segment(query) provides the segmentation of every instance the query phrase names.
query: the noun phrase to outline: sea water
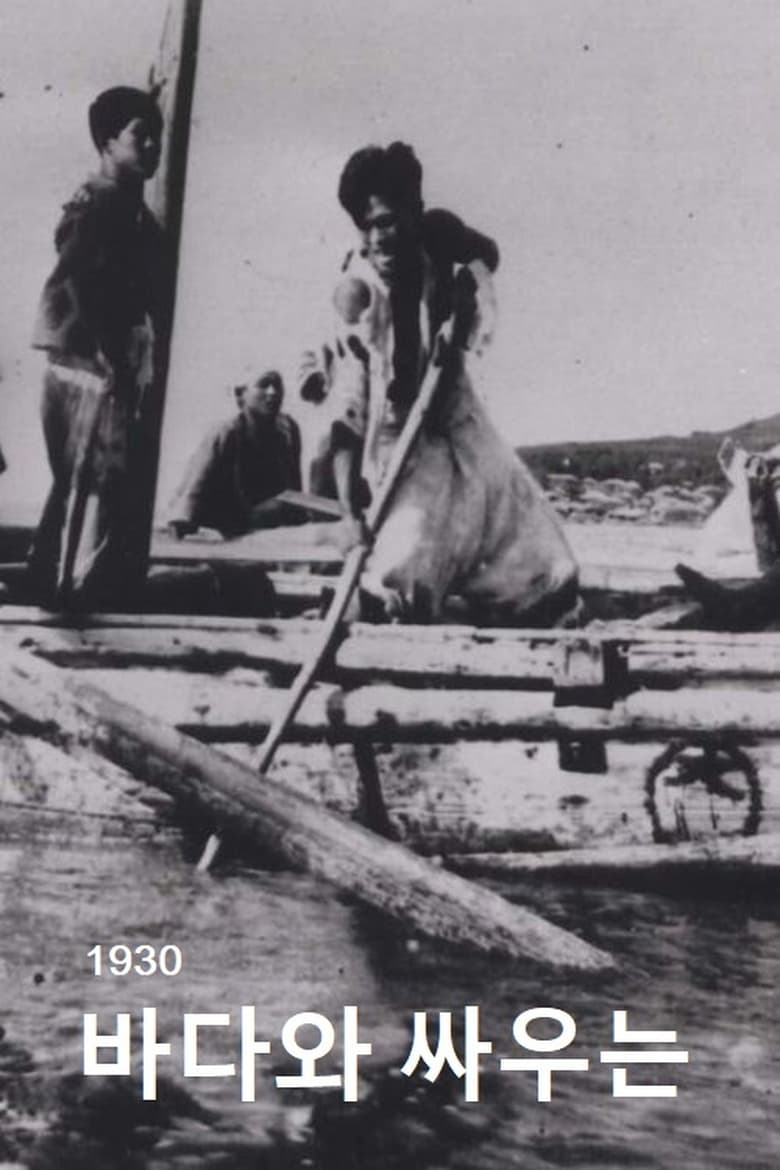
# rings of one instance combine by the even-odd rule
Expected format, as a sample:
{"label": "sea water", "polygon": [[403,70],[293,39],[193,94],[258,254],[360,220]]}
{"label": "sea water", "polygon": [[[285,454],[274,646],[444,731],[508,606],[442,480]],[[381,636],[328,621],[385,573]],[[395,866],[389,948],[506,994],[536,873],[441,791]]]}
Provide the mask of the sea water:
{"label": "sea water", "polygon": [[[184,842],[174,833],[131,842],[9,843],[0,847],[0,939],[3,1038],[0,1042],[0,1164],[47,1170],[282,1167],[330,1170],[452,1170],[633,1167],[773,1167],[780,1164],[780,1037],[777,989],[780,972],[780,911],[772,892],[721,883],[717,889],[652,893],[543,882],[493,887],[612,953],[619,962],[618,974],[597,980],[552,972],[532,963],[474,956],[419,938],[305,875],[248,868],[226,860],[207,875],[197,875]],[[279,1088],[274,1077],[298,1071],[279,1039],[286,1020],[301,1012],[318,1012],[332,1020],[337,1040],[320,1071],[339,1072],[344,1006],[358,1007],[360,1041],[373,1047],[359,1062],[358,1101],[344,1102],[343,1087]],[[414,1011],[426,1011],[434,1050],[440,1011],[451,1011],[456,1051],[462,1046],[464,1007],[478,1005],[480,1037],[494,1046],[480,1061],[479,1101],[466,1103],[464,1082],[446,1065],[435,1080],[401,1072],[411,1049]],[[512,1021],[527,1008],[561,1009],[576,1021],[577,1039],[560,1056],[589,1060],[588,1070],[554,1072],[550,1103],[539,1102],[535,1072],[500,1069],[501,1057],[530,1057],[513,1042]],[[611,1047],[614,1010],[626,1010],[631,1029],[677,1031],[676,1045],[653,1045],[687,1051],[689,1063],[628,1065],[630,1084],[676,1084],[677,1097],[614,1097],[611,1067],[599,1059]],[[231,1024],[201,1029],[199,1060],[208,1064],[238,1064],[240,1006],[254,1005],[256,1036],[270,1040],[271,1052],[257,1057],[255,1101],[242,1103],[239,1076],[183,1077],[183,1016],[197,1012],[229,1015]],[[116,1032],[116,1013],[132,1015],[132,1076],[84,1076],[83,1016],[96,1012],[101,1033]],[[177,975],[109,974],[105,947],[178,946],[183,963]],[[140,1022],[144,1006],[156,1008],[157,1039],[172,1046],[157,1062],[157,1101],[141,1101]],[[560,1025],[536,1023],[536,1036],[556,1036]],[[89,953],[99,943],[104,960],[100,976]]]}

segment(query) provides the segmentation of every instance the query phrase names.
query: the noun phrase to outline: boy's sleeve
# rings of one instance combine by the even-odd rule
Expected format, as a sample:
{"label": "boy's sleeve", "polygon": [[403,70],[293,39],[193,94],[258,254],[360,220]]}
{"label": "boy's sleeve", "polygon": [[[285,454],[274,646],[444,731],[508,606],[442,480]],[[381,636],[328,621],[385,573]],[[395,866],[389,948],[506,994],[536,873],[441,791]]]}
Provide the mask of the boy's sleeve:
{"label": "boy's sleeve", "polygon": [[101,229],[101,212],[92,193],[83,187],[66,206],[55,233],[55,244],[58,254],[57,262],[44,287],[33,339],[34,346],[66,354],[95,359],[108,341],[105,333],[100,293],[103,283],[102,276],[106,266],[106,258]]}

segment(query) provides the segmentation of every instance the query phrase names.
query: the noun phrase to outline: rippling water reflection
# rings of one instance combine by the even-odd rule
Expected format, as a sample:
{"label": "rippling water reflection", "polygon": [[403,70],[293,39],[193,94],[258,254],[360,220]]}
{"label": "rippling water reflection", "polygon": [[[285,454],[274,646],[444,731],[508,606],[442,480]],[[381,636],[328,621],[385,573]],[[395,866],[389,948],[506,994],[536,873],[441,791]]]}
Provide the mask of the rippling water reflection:
{"label": "rippling water reflection", "polygon": [[[453,954],[425,941],[411,945],[402,932],[305,876],[230,869],[200,879],[183,859],[177,840],[87,849],[29,845],[0,848],[0,871],[4,1040],[0,1048],[0,1158],[38,1168],[316,1167],[337,1170],[407,1167],[460,1170],[502,1167],[773,1167],[780,1163],[778,1128],[780,915],[770,896],[705,899],[538,885],[504,891],[618,955],[622,971],[607,981],[587,983],[527,967]],[[278,1039],[283,1020],[299,1010],[317,1010],[338,1021],[344,1004],[359,1005],[361,1037],[374,1043],[373,1055],[361,1062],[361,1101],[345,1106],[336,1091],[277,1090],[271,1075],[289,1063]],[[80,1075],[82,1011],[138,1013],[145,1004],[158,1007],[158,1035],[173,1042],[173,1058],[160,1058],[161,1107],[137,1105],[125,1082],[87,1080]],[[484,1058],[480,1104],[464,1105],[461,1084],[444,1073],[435,1086],[397,1073],[409,1049],[413,1009],[462,1009],[468,1003],[480,1004],[482,1036],[494,1042],[494,1056]],[[273,1039],[272,1056],[258,1059],[257,1103],[240,1104],[238,1080],[181,1078],[181,1019],[185,1011],[237,1013],[241,1003],[257,1006],[258,1033]],[[533,1074],[497,1071],[499,1055],[514,1055],[510,1027],[517,1012],[539,1004],[564,1008],[577,1019],[578,1037],[568,1055],[590,1057],[590,1071],[554,1074],[552,1103],[538,1104]],[[690,1051],[690,1064],[630,1069],[629,1079],[678,1083],[677,1100],[615,1100],[610,1094],[610,1070],[599,1062],[599,1050],[610,1046],[612,1009],[627,1008],[631,1026],[677,1030],[679,1043]],[[94,942],[175,942],[184,950],[185,970],[177,978],[93,978],[87,953]],[[237,1031],[213,1030],[204,1060],[237,1060]]]}

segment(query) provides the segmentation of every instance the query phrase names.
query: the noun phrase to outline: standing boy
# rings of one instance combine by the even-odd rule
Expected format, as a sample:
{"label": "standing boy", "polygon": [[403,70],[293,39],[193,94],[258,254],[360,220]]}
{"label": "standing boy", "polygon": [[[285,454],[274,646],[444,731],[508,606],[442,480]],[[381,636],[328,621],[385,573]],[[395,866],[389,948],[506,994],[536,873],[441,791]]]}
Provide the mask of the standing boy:
{"label": "standing boy", "polygon": [[116,87],[101,93],[89,108],[89,128],[100,159],[98,173],[89,177],[66,206],[54,236],[59,259],[43,290],[33,342],[48,353],[42,405],[43,429],[53,480],[30,554],[30,577],[40,602],[64,608],[120,607],[133,603],[143,582],[145,563],[143,523],[138,504],[137,469],[143,459],[144,418],[153,381],[154,337],[163,253],[161,229],[143,202],[143,183],[154,175],[160,159],[162,116],[152,95],[134,88]]}

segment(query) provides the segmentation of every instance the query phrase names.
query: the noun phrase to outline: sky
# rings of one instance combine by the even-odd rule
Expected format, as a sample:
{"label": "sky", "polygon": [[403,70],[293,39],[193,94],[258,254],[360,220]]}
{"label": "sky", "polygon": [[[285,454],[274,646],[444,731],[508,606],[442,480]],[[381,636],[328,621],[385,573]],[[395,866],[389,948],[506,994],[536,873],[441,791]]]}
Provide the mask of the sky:
{"label": "sky", "polygon": [[[478,372],[481,389],[504,434],[515,443],[638,436],[727,427],[780,410],[780,97],[775,58],[780,36],[780,7],[775,0],[268,0],[204,0],[173,357],[164,438],[160,504],[170,496],[190,451],[210,422],[231,413],[229,386],[270,366],[280,366],[290,386],[287,404],[311,436],[320,424],[315,412],[296,401],[292,386],[300,352],[329,336],[331,287],[353,231],[335,196],[341,166],[356,147],[399,137],[413,144],[424,165],[426,203],[450,208],[499,241],[502,258],[496,282],[500,317],[496,340]],[[46,472],[37,414],[41,362],[27,347],[37,296],[53,257],[51,238],[59,207],[94,164],[84,122],[86,106],[100,87],[121,82],[142,84],[156,52],[166,8],[165,0],[68,0],[0,0],[0,146],[6,163],[0,215],[0,439],[11,469],[0,481],[0,500],[42,499]]]}

